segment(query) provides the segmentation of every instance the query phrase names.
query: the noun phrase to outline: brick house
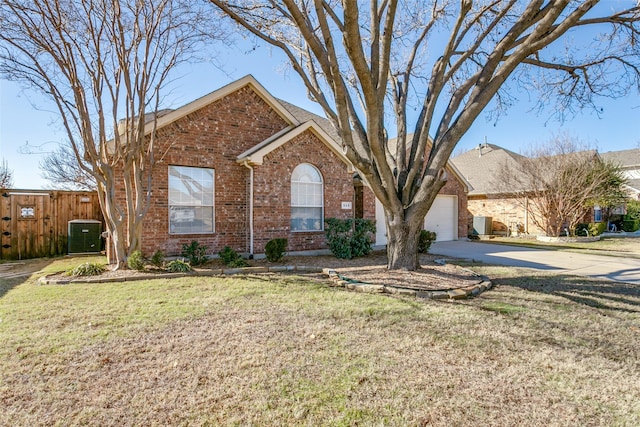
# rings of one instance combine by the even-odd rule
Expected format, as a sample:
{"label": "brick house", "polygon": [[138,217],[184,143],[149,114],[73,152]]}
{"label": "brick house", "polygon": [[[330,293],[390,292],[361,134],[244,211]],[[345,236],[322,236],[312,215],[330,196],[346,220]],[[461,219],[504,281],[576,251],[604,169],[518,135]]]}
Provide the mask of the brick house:
{"label": "brick house", "polygon": [[601,158],[611,162],[620,166],[627,181],[626,187],[629,192],[631,198],[635,200],[640,200],[640,148],[632,149],[600,153]]}
{"label": "brick house", "polygon": [[[455,157],[451,161],[468,182],[471,188],[468,194],[468,211],[467,222],[470,232],[477,234],[485,234],[506,235],[510,232],[537,235],[545,235],[545,231],[538,227],[531,219],[529,212],[535,206],[530,203],[531,198],[523,200],[515,198],[513,194],[504,193],[499,184],[499,172],[504,165],[512,169],[517,169],[517,165],[525,157],[499,146],[485,143],[479,145],[475,148]],[[583,222],[601,222],[602,218],[597,209],[585,208]],[[484,218],[491,218],[491,226],[490,233],[486,233],[481,229],[483,223],[476,220]],[[595,150],[583,153],[592,156],[599,156]]]}
{"label": "brick house", "polygon": [[[274,97],[251,76],[247,76],[175,110],[164,111],[157,121],[156,150],[163,155],[153,171],[151,205],[144,219],[142,249],[146,256],[160,249],[168,256],[179,255],[183,244],[195,240],[208,247],[209,256],[218,253],[226,245],[243,254],[263,254],[266,243],[272,238],[288,238],[288,252],[327,249],[324,233],[324,217],[376,219],[376,203],[372,192],[354,178],[354,170],[342,153],[336,133],[329,122],[325,119]],[[462,194],[466,208],[463,186],[452,183],[445,191]]]}

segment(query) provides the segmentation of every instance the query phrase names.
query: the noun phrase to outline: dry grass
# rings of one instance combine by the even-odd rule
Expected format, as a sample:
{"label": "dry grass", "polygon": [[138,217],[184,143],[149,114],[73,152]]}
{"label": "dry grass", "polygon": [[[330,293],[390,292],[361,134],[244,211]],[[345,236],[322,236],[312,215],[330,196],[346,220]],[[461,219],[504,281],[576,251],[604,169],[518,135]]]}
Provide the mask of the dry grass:
{"label": "dry grass", "polygon": [[329,287],[308,278],[278,275],[218,278],[193,278],[93,285],[37,286],[31,281],[15,284],[0,299],[0,406],[0,425],[385,425],[488,426],[525,425],[640,425],[640,294],[637,287],[581,278],[540,275],[531,271],[497,267],[482,267],[481,273],[494,277],[498,287],[476,299],[450,303],[359,294]]}

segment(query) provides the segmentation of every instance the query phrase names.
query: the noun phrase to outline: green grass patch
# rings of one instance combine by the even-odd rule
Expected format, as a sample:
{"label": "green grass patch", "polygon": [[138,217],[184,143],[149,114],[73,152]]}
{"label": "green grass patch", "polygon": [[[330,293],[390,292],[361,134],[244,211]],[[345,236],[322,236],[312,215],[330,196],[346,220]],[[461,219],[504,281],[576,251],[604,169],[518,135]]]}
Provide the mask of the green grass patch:
{"label": "green grass patch", "polygon": [[488,302],[481,305],[482,308],[489,311],[493,311],[501,314],[510,315],[515,314],[521,312],[525,310],[523,307],[502,302]]}

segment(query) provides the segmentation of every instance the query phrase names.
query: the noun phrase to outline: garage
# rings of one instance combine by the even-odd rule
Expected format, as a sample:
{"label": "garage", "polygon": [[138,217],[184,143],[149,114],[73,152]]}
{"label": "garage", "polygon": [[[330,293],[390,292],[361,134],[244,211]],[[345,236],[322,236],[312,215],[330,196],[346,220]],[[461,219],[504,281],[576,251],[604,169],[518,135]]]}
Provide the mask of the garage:
{"label": "garage", "polygon": [[[438,195],[433,204],[425,219],[424,229],[436,232],[437,236],[437,241],[450,241],[458,239],[458,208],[458,200],[457,196],[451,195]],[[376,199],[376,240],[375,244],[379,246],[386,245],[387,241],[386,230],[384,216],[384,211],[380,202]]]}
{"label": "garage", "polygon": [[436,232],[437,236],[436,241],[450,241],[458,239],[457,232],[457,219],[458,215],[457,208],[457,196],[445,195],[438,195],[435,200],[431,208],[425,218],[424,229]]}

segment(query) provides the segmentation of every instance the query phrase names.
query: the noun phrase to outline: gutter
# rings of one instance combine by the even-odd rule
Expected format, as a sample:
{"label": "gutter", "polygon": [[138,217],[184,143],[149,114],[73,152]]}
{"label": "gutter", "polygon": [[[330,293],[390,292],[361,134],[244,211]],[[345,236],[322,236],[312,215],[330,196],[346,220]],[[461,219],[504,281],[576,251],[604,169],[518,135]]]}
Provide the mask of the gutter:
{"label": "gutter", "polygon": [[248,160],[244,160],[242,164],[249,169],[250,173],[250,183],[249,206],[249,237],[250,241],[249,246],[249,254],[250,258],[253,258],[254,252],[254,217],[253,213],[254,209],[254,201],[253,203],[254,195],[254,169],[250,164]]}

